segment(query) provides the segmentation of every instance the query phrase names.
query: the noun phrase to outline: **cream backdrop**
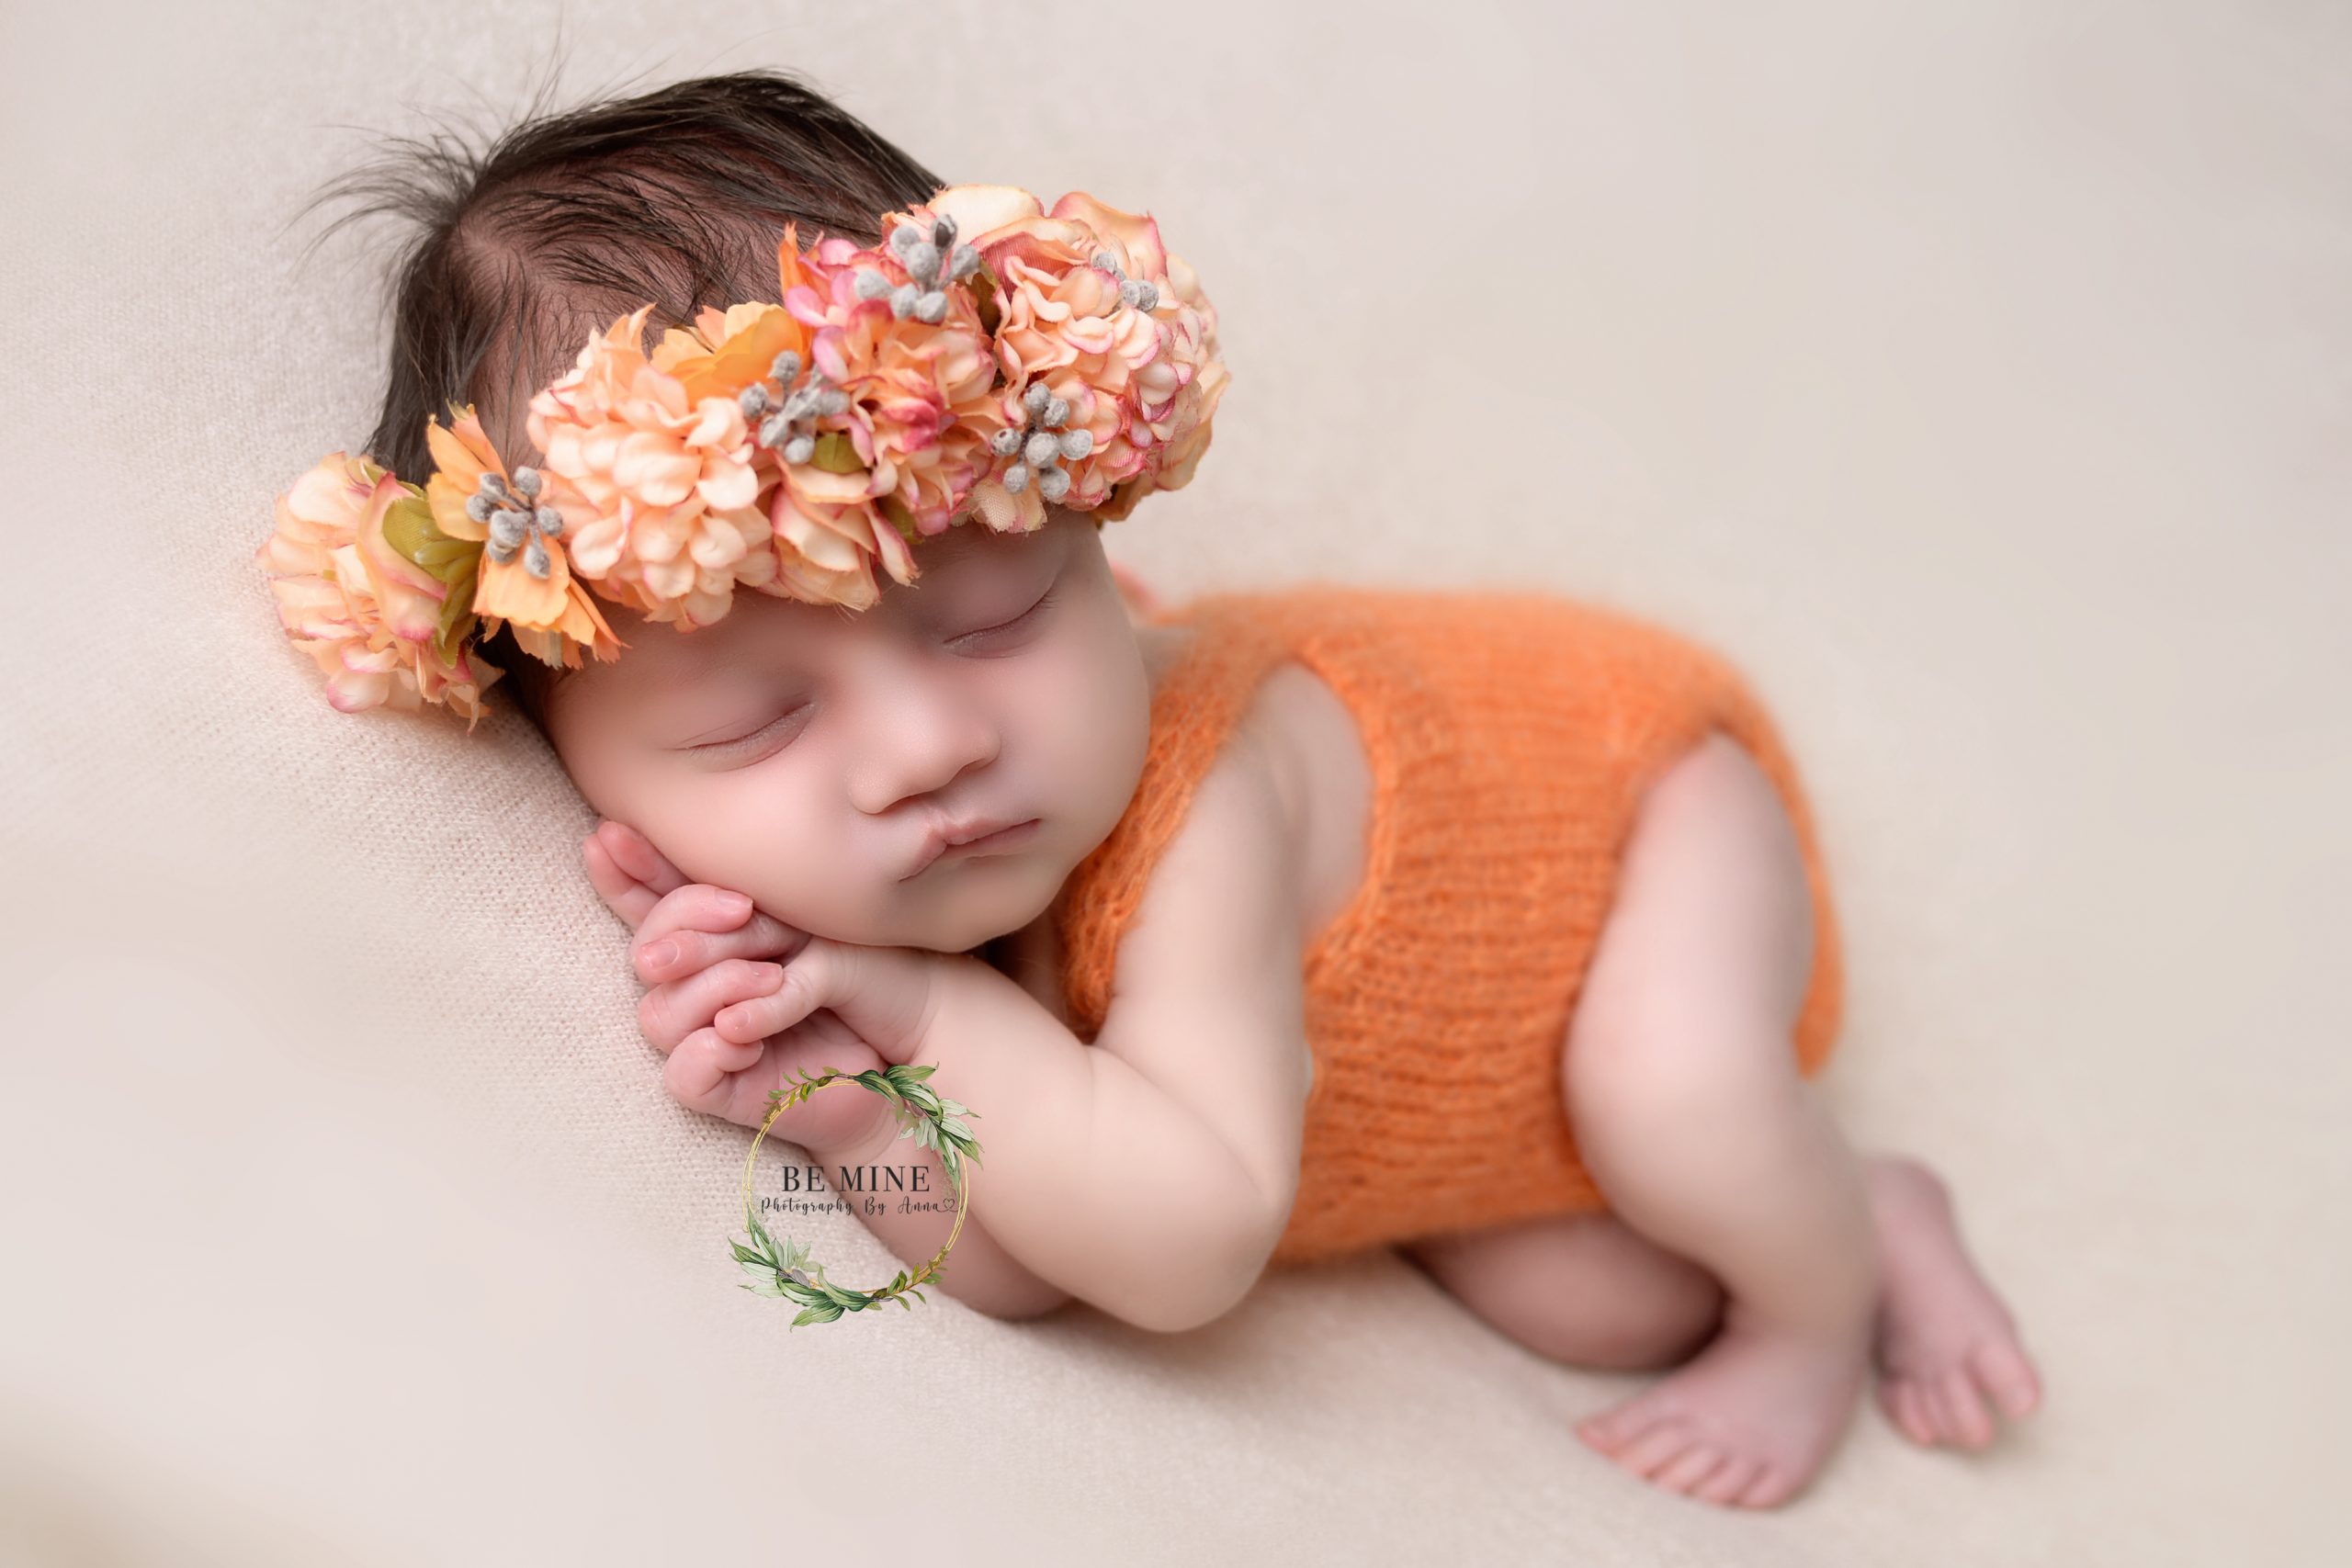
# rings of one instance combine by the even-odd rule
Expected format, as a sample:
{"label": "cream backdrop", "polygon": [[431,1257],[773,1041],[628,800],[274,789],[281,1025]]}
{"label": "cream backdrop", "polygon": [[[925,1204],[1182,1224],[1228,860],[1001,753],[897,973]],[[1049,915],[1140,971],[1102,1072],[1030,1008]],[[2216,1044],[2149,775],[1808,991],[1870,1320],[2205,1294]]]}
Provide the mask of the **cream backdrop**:
{"label": "cream backdrop", "polygon": [[[561,9],[564,96],[757,63],[797,67],[947,177],[1081,189],[1155,210],[1219,302],[1234,384],[1198,481],[1112,531],[1113,550],[1166,592],[1298,579],[1550,586],[1650,613],[1736,655],[1773,705],[1815,795],[1849,939],[1850,1020],[1826,1088],[1859,1140],[1935,1161],[2047,1373],[2046,1411],[1978,1457],[1913,1450],[1870,1407],[1814,1490],[1777,1515],[1729,1514],[1647,1489],[1580,1446],[1570,1423],[1639,1384],[1535,1359],[1388,1256],[1269,1279],[1236,1315],[1173,1338],[1080,1311],[1010,1326],[949,1303],[786,1334],[786,1311],[739,1290],[726,1250],[747,1132],[675,1108],[635,1030],[621,933],[576,868],[589,815],[528,728],[338,716],[279,632],[251,557],[276,489],[366,429],[381,354],[376,246],[347,231],[305,264],[293,209],[380,131],[512,107],[555,50],[553,6],[437,1],[31,6],[0,9],[13,371],[6,372],[7,647],[0,1201],[9,1272],[0,1347],[0,1555],[42,1563],[671,1562],[944,1549],[957,1561],[1405,1561],[1440,1544],[1507,1561],[1761,1564],[2339,1562],[2347,1194],[2347,494],[2352,336],[2352,22],[2317,5],[1124,6],[573,2]],[[881,1248],[847,1219],[803,1227],[846,1280],[887,1277]]]}

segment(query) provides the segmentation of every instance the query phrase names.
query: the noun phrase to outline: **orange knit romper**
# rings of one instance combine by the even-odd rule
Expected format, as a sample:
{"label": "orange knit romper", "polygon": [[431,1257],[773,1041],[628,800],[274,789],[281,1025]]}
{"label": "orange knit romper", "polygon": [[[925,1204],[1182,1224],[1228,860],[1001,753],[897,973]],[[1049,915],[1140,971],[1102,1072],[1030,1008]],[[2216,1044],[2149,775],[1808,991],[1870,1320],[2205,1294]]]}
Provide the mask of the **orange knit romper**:
{"label": "orange knit romper", "polygon": [[1792,1042],[1801,1073],[1817,1073],[1835,1039],[1842,1006],[1841,948],[1815,828],[1793,765],[1759,700],[1713,650],[1623,613],[1545,593],[1422,591],[1312,583],[1272,591],[1209,594],[1144,618],[1194,629],[1152,696],[1149,749],[1136,796],[1110,835],[1076,870],[1059,917],[1065,1002],[1077,1037],[1091,1042],[1109,1010],[1115,950],[1197,784],[1271,667],[1294,658],[1324,680],[1355,716],[1374,784],[1363,886],[1304,953],[1305,1024],[1315,1067],[1306,1111],[1298,1197],[1271,1262],[1294,1265],[1430,1235],[1607,1206],[1578,1157],[1565,1104],[1561,1055],[1644,789],[1716,726],[1744,746],[1780,791],[1803,850],[1817,931],[1813,969]]}

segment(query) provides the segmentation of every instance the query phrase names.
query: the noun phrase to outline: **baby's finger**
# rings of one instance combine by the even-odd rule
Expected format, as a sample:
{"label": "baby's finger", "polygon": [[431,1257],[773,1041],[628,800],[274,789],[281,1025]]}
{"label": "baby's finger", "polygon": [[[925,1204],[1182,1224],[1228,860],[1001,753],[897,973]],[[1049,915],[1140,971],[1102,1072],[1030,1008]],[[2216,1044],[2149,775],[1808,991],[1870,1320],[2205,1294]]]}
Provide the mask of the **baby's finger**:
{"label": "baby's finger", "polygon": [[690,880],[662,854],[641,832],[625,824],[610,819],[602,819],[595,831],[620,867],[660,897],[687,884]]}
{"label": "baby's finger", "polygon": [[673,1051],[692,1032],[710,1024],[715,1014],[730,1004],[751,997],[770,994],[780,981],[781,970],[777,964],[729,959],[647,991],[639,1000],[638,1014],[640,1030],[649,1042],[666,1053]]}
{"label": "baby's finger", "polygon": [[[865,1146],[896,1122],[889,1102],[859,1085],[836,1081],[817,1089],[800,1103],[780,1111],[769,1127],[772,1134],[812,1149],[833,1151]],[[874,1071],[885,1065],[877,1055],[844,1032],[803,1028],[764,1042],[770,1067],[757,1076],[763,1096],[768,1087],[788,1088],[795,1082],[831,1071],[848,1075]],[[766,1106],[760,1104],[757,1111],[763,1118]]]}
{"label": "baby's finger", "polygon": [[734,1040],[757,1040],[789,1028],[809,1017],[812,1009],[807,995],[785,995],[785,968],[770,965],[774,974],[763,976],[763,988],[718,1007],[711,1015],[710,1023],[722,1036]]}
{"label": "baby's finger", "polygon": [[632,948],[641,950],[684,929],[715,933],[733,931],[742,926],[752,915],[754,904],[748,895],[706,884],[691,884],[662,896],[638,928]]}
{"label": "baby's finger", "polygon": [[632,927],[639,926],[657,903],[660,897],[620,867],[600,838],[593,833],[582,841],[582,853],[587,875],[602,900],[618,916]]}
{"label": "baby's finger", "polygon": [[665,930],[659,924],[640,931],[631,953],[639,980],[649,985],[681,977],[729,959],[787,959],[807,942],[808,934],[755,910],[748,921],[731,930],[707,931],[686,926]]}
{"label": "baby's finger", "polygon": [[858,945],[812,938],[783,967],[774,990],[720,1009],[712,1021],[727,1037],[743,1041],[792,1029],[820,1009],[831,1009],[842,1023],[886,1061],[906,1065],[922,1047],[946,979],[940,955],[918,950]]}
{"label": "baby's finger", "polygon": [[667,1057],[662,1074],[665,1089],[684,1106],[709,1114],[727,1116],[734,1096],[734,1077],[757,1064],[765,1050],[761,1042],[741,1043],[726,1041],[710,1029],[701,1029],[689,1035]]}

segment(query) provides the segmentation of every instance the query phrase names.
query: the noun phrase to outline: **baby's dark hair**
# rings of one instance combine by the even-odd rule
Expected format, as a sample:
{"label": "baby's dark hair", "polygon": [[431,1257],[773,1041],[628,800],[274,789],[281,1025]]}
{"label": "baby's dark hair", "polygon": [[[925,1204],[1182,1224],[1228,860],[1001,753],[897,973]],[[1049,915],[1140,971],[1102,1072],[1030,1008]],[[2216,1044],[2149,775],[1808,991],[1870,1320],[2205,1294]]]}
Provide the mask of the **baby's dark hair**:
{"label": "baby's dark hair", "polygon": [[[797,223],[803,249],[820,233],[876,243],[882,213],[925,202],[944,182],[839,107],[782,70],[752,70],[687,80],[629,97],[605,97],[562,112],[529,112],[479,151],[455,130],[383,139],[377,156],[327,184],[303,209],[336,200],[354,203],[311,243],[362,216],[389,216],[416,226],[390,276],[391,344],[380,410],[365,450],[402,478],[420,479],[431,468],[425,424],[453,403],[477,405],[486,433],[510,467],[533,458],[523,421],[529,394],[567,372],[588,337],[650,300],[650,339],[707,307],[754,299],[780,304],[775,249],[786,222]],[[482,649],[536,726],[558,671],[520,649],[504,628]]]}

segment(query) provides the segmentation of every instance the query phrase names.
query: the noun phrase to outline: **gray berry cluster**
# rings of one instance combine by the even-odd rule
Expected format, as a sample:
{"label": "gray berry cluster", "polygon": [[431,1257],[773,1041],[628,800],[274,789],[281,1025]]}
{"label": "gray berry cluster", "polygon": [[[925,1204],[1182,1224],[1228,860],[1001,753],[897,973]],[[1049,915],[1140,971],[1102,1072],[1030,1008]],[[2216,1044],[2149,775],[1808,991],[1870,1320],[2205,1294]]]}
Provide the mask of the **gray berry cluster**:
{"label": "gray berry cluster", "polygon": [[927,236],[920,224],[905,220],[892,229],[888,243],[912,280],[894,287],[886,274],[876,268],[861,268],[855,273],[853,285],[860,299],[888,299],[894,319],[912,317],[929,325],[943,321],[947,306],[944,285],[966,278],[980,266],[979,254],[970,245],[954,243],[957,227],[952,218],[943,214],[934,219]]}
{"label": "gray berry cluster", "polygon": [[1159,302],[1159,291],[1156,285],[1148,280],[1128,278],[1115,257],[1110,252],[1102,252],[1091,257],[1090,265],[1120,279],[1118,293],[1122,305],[1147,312],[1153,310]]}
{"label": "gray berry cluster", "polygon": [[770,376],[786,389],[780,400],[763,381],[746,386],[738,395],[739,407],[748,420],[759,421],[755,436],[760,445],[777,449],[786,462],[804,465],[814,456],[816,420],[842,413],[848,408],[848,394],[839,388],[828,385],[822,374],[811,368],[806,382],[796,389],[792,384],[801,375],[802,364],[798,354],[787,349],[778,354],[771,364]]}
{"label": "gray berry cluster", "polygon": [[490,533],[487,547],[492,560],[503,565],[511,562],[519,547],[523,549],[525,568],[532,577],[546,581],[553,564],[544,541],[560,539],[565,525],[555,507],[538,502],[543,481],[537,468],[518,466],[513,472],[512,486],[495,471],[486,469],[480,477],[476,493],[468,499],[465,512],[475,523],[486,525]]}
{"label": "gray berry cluster", "polygon": [[1017,457],[1021,459],[1005,469],[1000,479],[1006,491],[1016,494],[1025,489],[1034,473],[1041,498],[1050,502],[1059,502],[1071,484],[1070,475],[1057,461],[1078,461],[1090,455],[1094,441],[1091,430],[1063,428],[1070,412],[1068,401],[1053,394],[1044,382],[1032,382],[1022,396],[1022,406],[1027,417],[1025,428],[1001,429],[991,440],[991,451],[1000,457]]}

